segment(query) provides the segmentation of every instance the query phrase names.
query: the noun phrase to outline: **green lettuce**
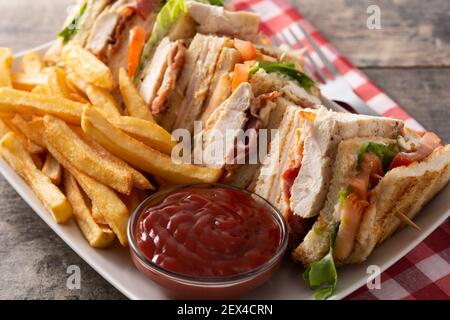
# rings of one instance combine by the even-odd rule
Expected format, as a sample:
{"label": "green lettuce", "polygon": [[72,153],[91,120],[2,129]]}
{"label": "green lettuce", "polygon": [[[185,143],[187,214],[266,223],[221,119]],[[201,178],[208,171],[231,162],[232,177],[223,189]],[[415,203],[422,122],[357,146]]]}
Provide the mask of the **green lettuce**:
{"label": "green lettuce", "polygon": [[197,0],[195,1],[199,2],[212,5],[217,6],[222,6],[223,8],[224,4],[224,1],[222,0]]}
{"label": "green lettuce", "polygon": [[344,206],[347,196],[350,194],[350,187],[345,187],[347,188],[342,188],[339,193],[339,202],[341,206]]}
{"label": "green lettuce", "polygon": [[283,74],[296,81],[300,84],[300,86],[309,91],[315,84],[314,80],[313,80],[308,76],[304,73],[296,69],[294,63],[284,62],[259,61],[250,70],[250,77],[258,71],[258,70],[263,69],[268,73],[277,72]]}
{"label": "green lettuce", "polygon": [[63,39],[63,44],[67,44],[70,40],[72,40],[75,35],[79,29],[79,22],[84,14],[85,14],[87,8],[88,2],[86,2],[80,9],[78,13],[73,19],[73,20],[57,35]]}
{"label": "green lettuce", "polygon": [[328,298],[333,294],[336,287],[337,281],[338,278],[333,256],[333,249],[336,236],[339,225],[337,225],[330,236],[330,248],[328,254],[324,256],[321,260],[315,262],[310,265],[303,274],[303,278],[311,289],[316,290],[314,295],[317,300],[324,300]]}
{"label": "green lettuce", "polygon": [[397,152],[396,144],[388,144],[388,145],[380,143],[368,142],[363,145],[358,151],[357,168],[358,169],[360,168],[362,163],[364,154],[369,152],[375,154],[380,160],[382,164],[384,171],[388,169],[391,163]]}

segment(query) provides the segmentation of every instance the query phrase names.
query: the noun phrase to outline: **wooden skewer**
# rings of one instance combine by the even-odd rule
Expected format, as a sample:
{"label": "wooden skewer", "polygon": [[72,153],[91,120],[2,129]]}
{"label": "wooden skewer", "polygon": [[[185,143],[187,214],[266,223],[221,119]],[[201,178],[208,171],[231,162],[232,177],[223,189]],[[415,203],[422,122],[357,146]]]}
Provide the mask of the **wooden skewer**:
{"label": "wooden skewer", "polygon": [[396,212],[396,216],[403,222],[413,228],[418,231],[421,231],[421,228],[415,223],[407,216],[404,214],[400,212]]}

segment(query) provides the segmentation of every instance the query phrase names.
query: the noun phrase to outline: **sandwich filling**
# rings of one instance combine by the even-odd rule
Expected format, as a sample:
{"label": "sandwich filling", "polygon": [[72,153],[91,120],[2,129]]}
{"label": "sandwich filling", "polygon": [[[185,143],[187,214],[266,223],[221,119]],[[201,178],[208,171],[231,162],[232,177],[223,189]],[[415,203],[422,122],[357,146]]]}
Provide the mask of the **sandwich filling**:
{"label": "sandwich filling", "polygon": [[[355,162],[353,166],[353,171],[343,176],[350,176],[346,183],[339,193],[336,213],[337,217],[331,220],[338,221],[333,225],[328,225],[327,218],[319,219],[322,223],[310,231],[318,234],[327,230],[332,230],[328,240],[328,252],[320,259],[309,263],[303,277],[311,287],[316,290],[316,298],[327,299],[333,292],[337,282],[337,276],[335,262],[340,265],[347,262],[353,252],[364,216],[371,203],[371,192],[381,181],[388,172],[394,169],[408,166],[414,162],[421,162],[428,158],[432,153],[441,148],[440,140],[434,133],[428,132],[424,134],[409,131],[405,128],[405,134],[399,137],[391,143],[375,142],[368,139],[354,151]],[[405,215],[404,219],[408,219]]]}
{"label": "sandwich filling", "polygon": [[334,256],[339,261],[343,261],[351,254],[356,237],[366,207],[368,207],[370,199],[370,192],[378,183],[388,171],[403,166],[407,166],[414,162],[420,162],[429,156],[434,150],[440,146],[440,140],[434,133],[428,132],[421,137],[418,144],[410,143],[407,150],[402,150],[398,143],[388,145],[369,142],[365,144],[359,149],[356,167],[354,176],[350,180],[347,187],[343,188],[340,193],[340,224],[338,229],[334,246]]}

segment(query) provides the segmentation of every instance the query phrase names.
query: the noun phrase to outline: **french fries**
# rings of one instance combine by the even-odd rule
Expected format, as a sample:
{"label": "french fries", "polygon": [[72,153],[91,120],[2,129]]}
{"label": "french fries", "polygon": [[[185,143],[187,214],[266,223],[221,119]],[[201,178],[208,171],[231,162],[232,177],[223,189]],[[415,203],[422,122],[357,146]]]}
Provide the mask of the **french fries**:
{"label": "french fries", "polygon": [[164,129],[155,123],[145,120],[137,118],[125,116],[119,118],[115,118],[109,119],[115,126],[129,134],[136,139],[156,150],[160,151],[168,155],[170,155],[173,148],[176,144],[176,141],[173,140],[171,135]]}
{"label": "french fries", "polygon": [[155,122],[155,121],[148,106],[140,95],[138,91],[131,80],[128,76],[127,72],[122,68],[119,73],[119,86],[121,94],[129,116],[146,120],[151,122]]}
{"label": "french fries", "polygon": [[61,58],[63,62],[79,76],[86,81],[99,87],[109,90],[113,89],[113,78],[110,69],[91,53],[81,47],[72,45],[66,45],[62,51]]}
{"label": "french fries", "polygon": [[220,178],[222,171],[218,169],[196,166],[189,164],[176,164],[172,162],[171,157],[151,148],[116,128],[104,118],[102,114],[90,105],[86,105],[83,112],[82,121],[82,128],[85,133],[95,138],[96,141],[111,152],[137,168],[149,173],[164,177],[168,181],[176,183],[215,182]]}
{"label": "french fries", "polygon": [[47,95],[49,90],[47,89],[45,85],[38,85],[34,87],[31,91],[33,93]]}
{"label": "french fries", "polygon": [[23,57],[21,61],[22,68],[25,74],[37,74],[41,72],[44,67],[44,64],[40,56],[40,55],[33,51],[31,51],[26,53]]}
{"label": "french fries", "polygon": [[68,87],[72,89],[72,91],[76,91],[80,94],[85,94],[87,90],[87,88],[89,84],[79,77],[75,72],[70,72],[72,73],[68,73],[66,79]]}
{"label": "french fries", "polygon": [[32,154],[39,154],[45,152],[45,148],[35,143],[29,139],[13,124],[12,120],[3,120],[8,126],[12,131],[16,133],[17,138],[22,144],[26,149],[26,150]]}
{"label": "french fries", "polygon": [[70,91],[67,85],[66,78],[66,72],[63,68],[54,67],[49,69],[47,82],[48,92],[51,95],[58,96],[63,98],[70,99]]}
{"label": "french fries", "polygon": [[127,226],[129,215],[128,209],[113,190],[78,170],[60,153],[50,145],[48,145],[48,150],[62,166],[74,176],[80,186],[88,196],[92,203],[92,211],[97,210],[101,215],[117,237],[120,243],[124,246],[128,245],[127,234]]}
{"label": "french fries", "polygon": [[19,73],[14,73],[12,76],[12,83],[14,88],[16,89],[28,91],[32,91],[36,86],[45,85],[47,84],[48,75],[46,73],[42,72],[40,73],[35,74]]}
{"label": "french fries", "polygon": [[45,137],[47,144],[60,153],[78,170],[86,174],[100,182],[123,194],[130,194],[133,184],[133,178],[131,172],[126,167],[117,165],[110,162],[103,161],[102,157],[91,148],[74,132],[70,128],[64,121],[48,115],[44,117]]}
{"label": "french fries", "polygon": [[57,223],[63,223],[69,220],[72,215],[72,207],[65,196],[50,180],[47,176],[37,169],[30,155],[25,149],[17,137],[16,133],[11,132],[4,136],[0,142],[2,156],[21,177],[27,182],[44,205],[51,213]]}
{"label": "french fries", "polygon": [[102,157],[103,161],[109,162],[113,165],[128,167],[133,177],[133,187],[142,190],[155,189],[152,185],[144,175],[127,164],[126,162],[112,154],[100,145],[93,139],[84,133],[80,127],[71,126],[71,129],[86,143]]}
{"label": "french fries", "polygon": [[91,246],[95,248],[104,248],[108,247],[113,243],[115,236],[111,229],[107,226],[99,225],[93,219],[89,206],[86,202],[80,189],[74,177],[70,173],[69,171],[65,170],[64,173],[64,189],[68,199],[72,206],[73,210],[73,216],[82,233]]}
{"label": "french fries", "polygon": [[43,95],[7,88],[0,88],[0,112],[16,112],[43,116],[47,114],[53,115],[73,124],[80,124],[81,115],[83,107],[83,104],[59,97]]}
{"label": "french fries", "polygon": [[12,131],[11,129],[4,121],[0,119],[0,139],[4,137],[7,134]]}
{"label": "french fries", "polygon": [[62,170],[61,166],[56,160],[49,152],[46,156],[46,159],[41,170],[44,174],[48,176],[52,182],[56,185],[60,185],[61,181],[62,174]]}
{"label": "french fries", "polygon": [[12,75],[11,70],[13,59],[12,51],[10,49],[6,48],[0,48],[0,87],[12,87]]}
{"label": "french fries", "polygon": [[121,116],[120,108],[115,100],[111,94],[107,90],[92,85],[88,85],[86,89],[86,93],[92,105],[101,110],[106,114],[108,118],[116,118]]}
{"label": "french fries", "polygon": [[30,121],[26,121],[20,114],[16,114],[10,121],[24,136],[34,143],[41,147],[45,148],[45,143],[43,139],[44,128],[42,118]]}

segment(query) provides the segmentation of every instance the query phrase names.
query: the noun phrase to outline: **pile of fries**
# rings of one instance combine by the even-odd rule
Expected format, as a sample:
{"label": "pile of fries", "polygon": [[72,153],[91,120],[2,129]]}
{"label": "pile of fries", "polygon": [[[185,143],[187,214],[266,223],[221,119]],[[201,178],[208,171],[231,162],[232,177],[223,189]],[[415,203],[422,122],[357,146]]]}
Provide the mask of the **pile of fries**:
{"label": "pile of fries", "polygon": [[111,71],[92,54],[76,46],[65,46],[60,63],[55,66],[45,66],[40,56],[33,52],[26,54],[21,61],[21,72],[12,73],[13,56],[11,50],[0,47],[0,154],[9,164],[30,186],[58,223],[65,223],[73,217],[84,236],[93,248],[104,248],[110,246],[117,238],[121,245],[127,246],[126,228],[130,213],[154,187],[148,175],[166,183],[216,182],[221,174],[220,170],[186,164],[177,164],[171,161],[171,152],[176,143],[169,133],[155,123],[150,111],[125,71],[121,70],[119,80],[119,90],[124,109],[113,96],[120,94],[113,91],[113,82]]}

